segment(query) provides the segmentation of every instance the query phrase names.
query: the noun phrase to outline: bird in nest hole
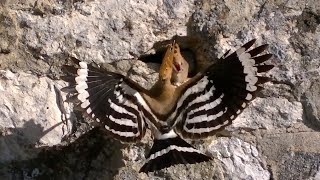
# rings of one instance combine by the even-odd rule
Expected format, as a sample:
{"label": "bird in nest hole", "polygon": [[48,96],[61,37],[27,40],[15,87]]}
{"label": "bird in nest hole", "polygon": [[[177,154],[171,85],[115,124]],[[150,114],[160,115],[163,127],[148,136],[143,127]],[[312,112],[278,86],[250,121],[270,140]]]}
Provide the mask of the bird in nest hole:
{"label": "bird in nest hole", "polygon": [[207,161],[211,159],[183,139],[200,139],[209,137],[224,129],[242,112],[255,97],[256,93],[262,90],[262,85],[270,80],[265,74],[275,66],[264,63],[271,58],[272,54],[259,55],[269,46],[265,44],[249,50],[251,46],[255,43],[255,39],[250,41],[232,53],[227,52],[215,63],[198,73],[194,77],[188,78],[188,62],[181,56],[179,45],[175,42],[168,45],[159,70],[159,78],[150,90],[145,89],[129,78],[116,72],[111,72],[101,68],[76,60],[77,67],[71,66],[64,66],[69,73],[62,78],[70,84],[61,90],[74,94],[66,101],[72,101],[83,114],[91,118],[104,127],[106,133],[123,142],[132,143],[140,141],[144,136],[148,127],[151,131],[154,142],[152,147],[140,172],[149,172],[169,167],[175,164],[192,164]]}

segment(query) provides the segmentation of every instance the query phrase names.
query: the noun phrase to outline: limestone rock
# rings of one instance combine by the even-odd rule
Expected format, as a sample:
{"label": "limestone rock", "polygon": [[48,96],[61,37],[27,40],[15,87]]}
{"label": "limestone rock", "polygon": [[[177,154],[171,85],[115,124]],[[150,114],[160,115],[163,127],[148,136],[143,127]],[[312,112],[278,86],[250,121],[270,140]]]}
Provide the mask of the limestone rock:
{"label": "limestone rock", "polygon": [[28,152],[28,146],[51,146],[61,143],[63,137],[71,132],[71,124],[67,116],[67,110],[63,105],[63,98],[59,90],[65,83],[58,81],[54,81],[45,77],[39,77],[29,74],[23,72],[19,73],[13,73],[7,69],[7,71],[1,70],[0,73],[0,126],[2,135],[1,140],[1,146],[0,150],[2,155],[0,158],[2,163],[12,160],[30,158],[33,152]]}
{"label": "limestone rock", "polygon": [[236,138],[220,138],[209,146],[208,150],[213,156],[222,162],[223,166],[224,174],[224,179],[251,179],[270,180],[270,173],[267,169],[262,160],[257,148],[252,144],[248,143]]}
{"label": "limestone rock", "polygon": [[[320,176],[318,167],[319,155],[318,141],[320,122],[319,88],[320,66],[320,11],[319,0],[299,1],[252,1],[211,0],[189,1],[152,0],[148,1],[96,0],[58,1],[46,0],[6,1],[0,1],[0,130],[2,135],[0,139],[0,179],[35,179],[52,177],[58,179],[136,179],[286,179],[316,179]],[[74,110],[72,105],[63,102],[65,95],[59,90],[66,84],[58,79],[63,74],[61,66],[70,62],[67,57],[75,57],[81,60],[98,64],[114,62],[110,67],[127,75],[145,87],[150,87],[157,77],[157,69],[162,55],[159,49],[175,35],[183,36],[177,40],[190,55],[192,62],[197,61],[196,71],[213,62],[229,49],[235,50],[239,46],[256,37],[258,45],[266,43],[270,44],[268,51],[275,55],[271,62],[277,66],[267,75],[273,79],[243,113],[236,119],[234,124],[226,129],[232,137],[218,137],[193,143],[204,152],[212,155],[217,158],[211,162],[194,165],[179,165],[146,175],[137,172],[143,163],[145,153],[151,146],[148,137],[138,144],[126,146],[105,137],[104,133],[90,127],[88,121],[84,119]],[[140,62],[139,59],[148,59],[150,63]]]}

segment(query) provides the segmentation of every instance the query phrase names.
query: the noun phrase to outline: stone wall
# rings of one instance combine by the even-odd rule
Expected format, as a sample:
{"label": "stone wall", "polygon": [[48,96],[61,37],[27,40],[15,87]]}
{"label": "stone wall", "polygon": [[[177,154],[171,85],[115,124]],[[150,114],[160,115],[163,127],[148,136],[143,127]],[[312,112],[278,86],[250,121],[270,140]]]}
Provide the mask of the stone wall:
{"label": "stone wall", "polygon": [[[320,0],[297,1],[211,0],[186,1],[156,0],[142,1],[104,0],[1,0],[0,5],[0,133],[0,179],[189,179],[320,179],[320,24]],[[91,130],[89,121],[82,118],[78,112],[73,110],[72,104],[65,103],[66,94],[59,90],[67,84],[58,78],[63,74],[61,66],[71,62],[67,57],[76,57],[84,61],[99,63],[112,63],[112,68],[125,73],[140,84],[149,87],[155,82],[160,62],[156,62],[160,45],[176,35],[180,36],[178,41],[185,50],[194,55],[188,60],[198,63],[198,69],[207,63],[213,62],[229,49],[233,49],[256,37],[258,45],[266,43],[270,44],[268,51],[274,54],[272,61],[277,66],[267,74],[273,79],[250,105],[222,135],[193,143],[196,147],[214,158],[212,162],[189,165],[179,165],[146,175],[138,172],[144,161],[144,154],[151,146],[150,135],[139,144],[122,144],[106,136],[98,128]],[[142,58],[145,62],[136,60]]]}

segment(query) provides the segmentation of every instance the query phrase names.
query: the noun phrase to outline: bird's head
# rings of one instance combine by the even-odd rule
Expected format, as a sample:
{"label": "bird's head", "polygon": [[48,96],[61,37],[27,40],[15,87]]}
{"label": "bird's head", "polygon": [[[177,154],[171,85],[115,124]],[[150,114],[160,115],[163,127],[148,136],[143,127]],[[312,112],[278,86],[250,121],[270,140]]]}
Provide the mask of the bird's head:
{"label": "bird's head", "polygon": [[172,67],[174,56],[174,47],[176,43],[174,41],[173,43],[168,45],[166,52],[163,58],[162,63],[160,67],[159,76],[160,80],[164,81],[169,80],[171,79],[172,71]]}
{"label": "bird's head", "polygon": [[183,70],[183,60],[180,58],[182,58],[180,52],[181,54],[180,49],[180,48],[178,44],[176,43],[174,43],[173,46],[174,52],[174,56],[172,64],[173,68],[173,71],[174,69],[175,73],[178,73]]}

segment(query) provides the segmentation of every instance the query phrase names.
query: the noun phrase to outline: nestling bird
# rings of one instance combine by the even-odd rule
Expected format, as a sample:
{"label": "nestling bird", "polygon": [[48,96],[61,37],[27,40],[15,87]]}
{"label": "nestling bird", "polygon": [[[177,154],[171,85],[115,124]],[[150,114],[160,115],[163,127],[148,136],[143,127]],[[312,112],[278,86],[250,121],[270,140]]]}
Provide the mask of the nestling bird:
{"label": "nestling bird", "polygon": [[153,145],[140,172],[147,172],[157,170],[181,163],[196,163],[210,160],[211,158],[193,147],[181,138],[194,139],[205,138],[215,134],[231,124],[234,119],[247,107],[249,102],[255,98],[255,94],[262,89],[261,85],[270,80],[261,74],[271,70],[274,66],[263,63],[271,58],[272,54],[258,55],[266,49],[268,45],[263,45],[253,49],[249,50],[256,40],[251,40],[233,53],[226,52],[215,64],[211,65],[191,78],[188,78],[188,70],[189,66],[180,53],[179,45],[174,42],[167,47],[159,72],[159,79],[149,91],[127,77],[117,73],[107,71],[84,62],[78,62],[78,67],[65,66],[71,74],[62,78],[71,84],[62,90],[71,92],[75,95],[70,98],[85,115],[93,119],[103,126],[108,134],[123,142],[137,142],[143,138],[147,128],[151,129],[154,140]]}
{"label": "nestling bird", "polygon": [[189,65],[188,63],[181,54],[180,51],[180,49],[178,45],[176,45],[174,55],[172,68],[173,70],[171,79],[171,83],[174,85],[178,86],[182,84],[188,80]]}

